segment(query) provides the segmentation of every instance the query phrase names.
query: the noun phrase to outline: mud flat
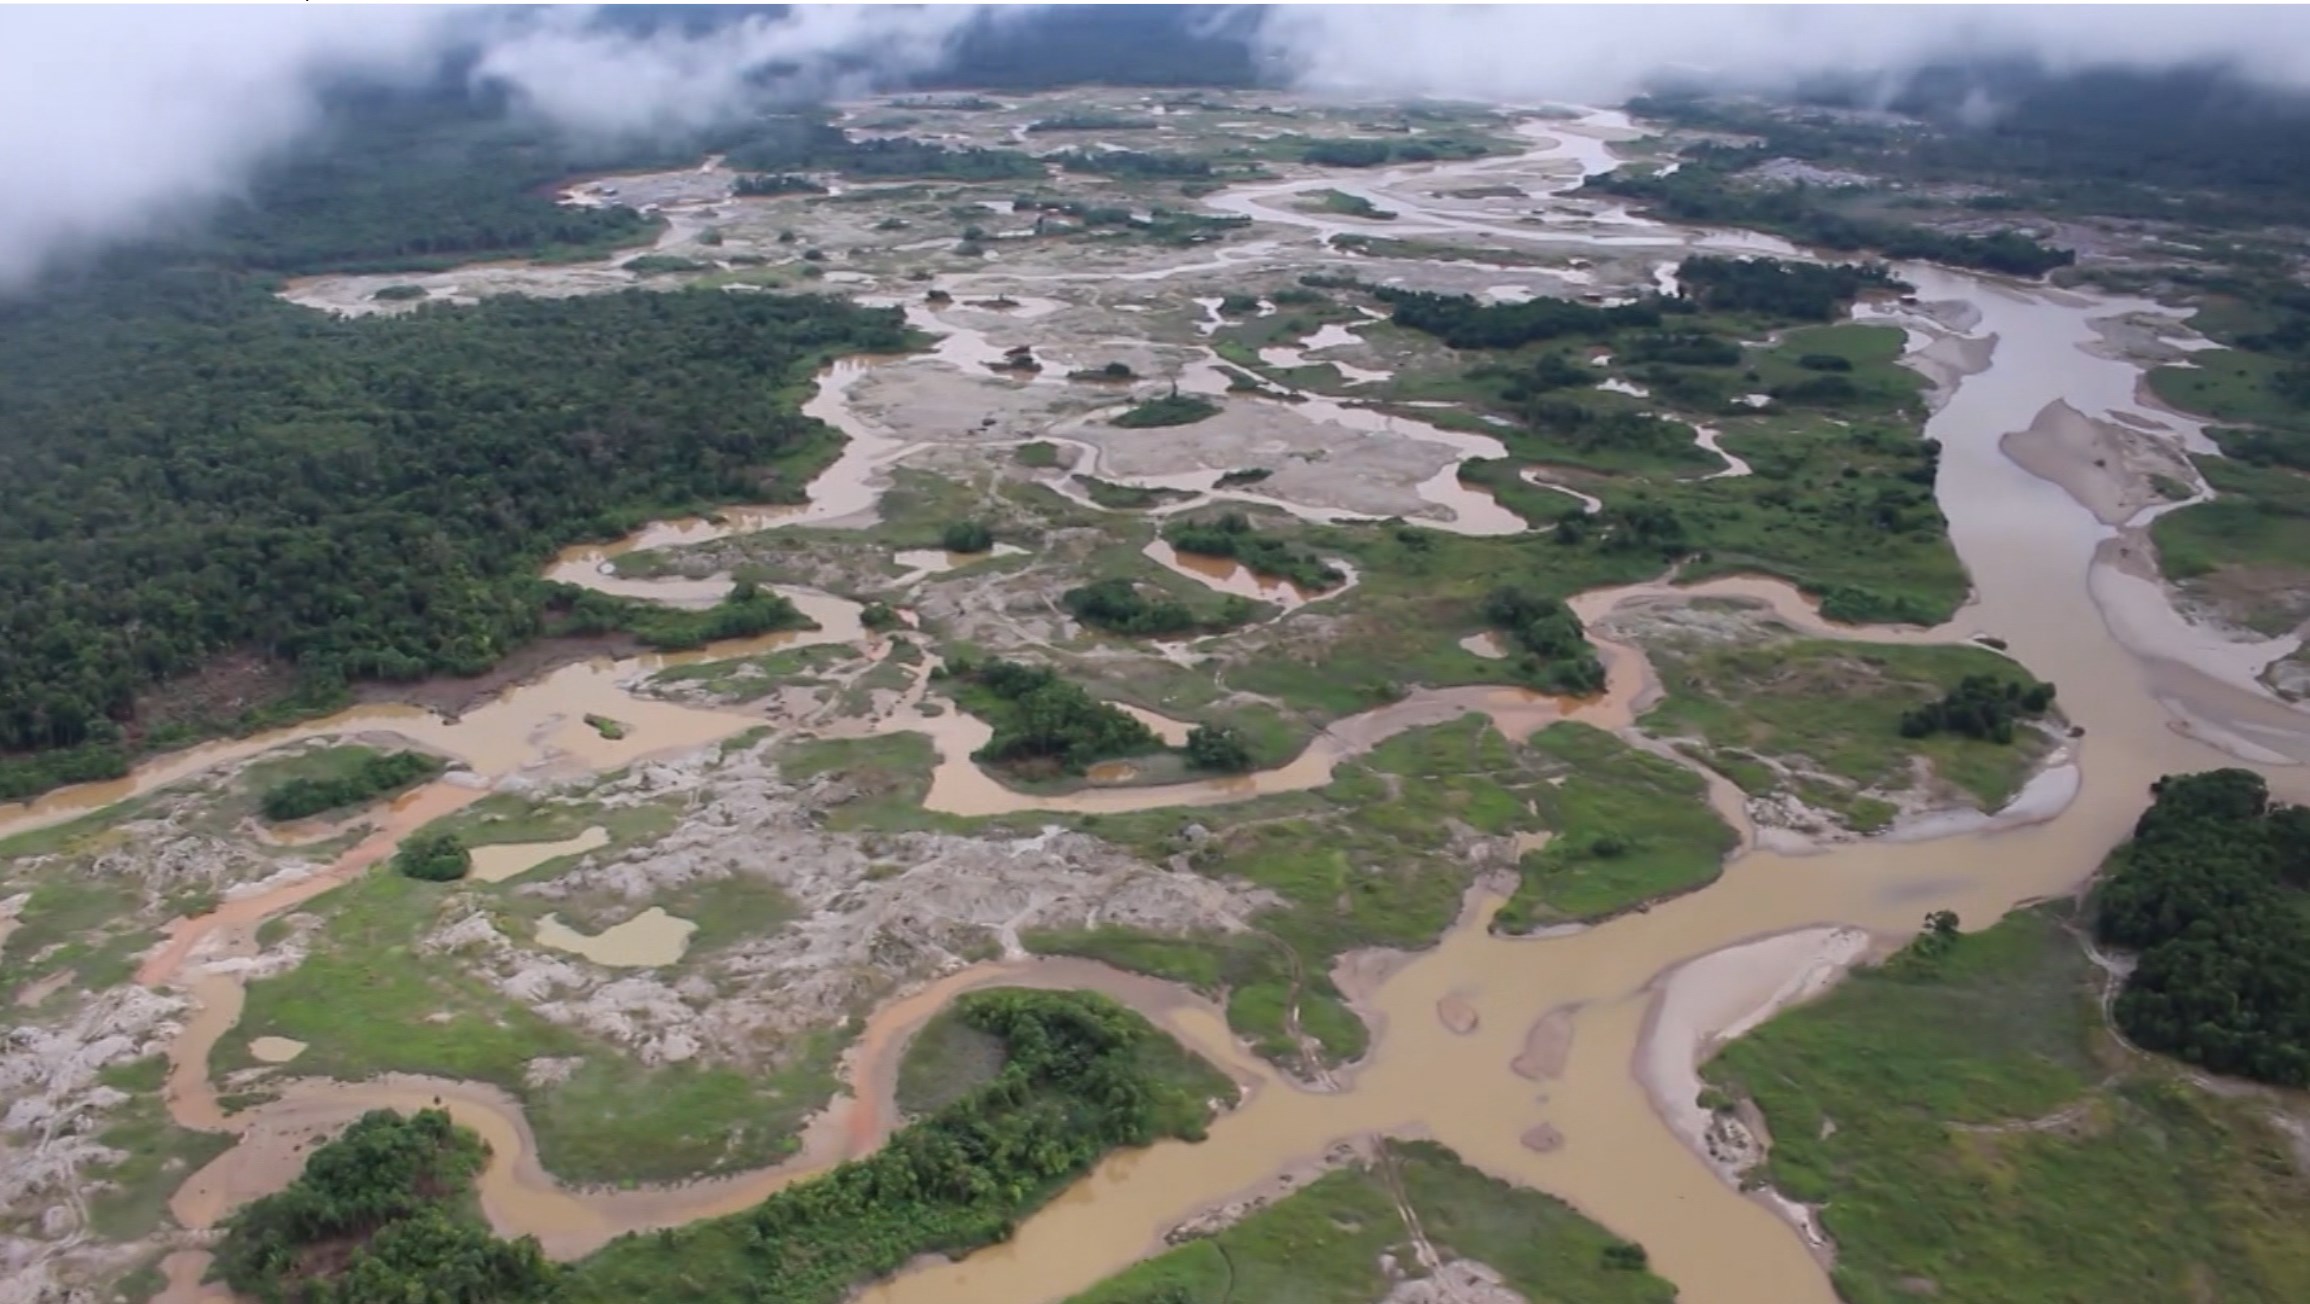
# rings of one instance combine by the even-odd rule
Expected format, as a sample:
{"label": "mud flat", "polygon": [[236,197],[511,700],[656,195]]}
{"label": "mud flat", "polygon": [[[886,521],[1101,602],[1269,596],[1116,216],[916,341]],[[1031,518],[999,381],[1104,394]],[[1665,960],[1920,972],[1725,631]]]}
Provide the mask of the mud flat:
{"label": "mud flat", "polygon": [[2027,429],[2006,435],[2001,445],[2008,456],[2029,472],[2058,484],[2105,526],[2127,525],[2147,508],[2176,502],[2157,489],[2156,477],[2193,487],[2198,475],[2175,448],[2152,436],[2112,421],[2091,419],[2063,402],[2045,407]]}

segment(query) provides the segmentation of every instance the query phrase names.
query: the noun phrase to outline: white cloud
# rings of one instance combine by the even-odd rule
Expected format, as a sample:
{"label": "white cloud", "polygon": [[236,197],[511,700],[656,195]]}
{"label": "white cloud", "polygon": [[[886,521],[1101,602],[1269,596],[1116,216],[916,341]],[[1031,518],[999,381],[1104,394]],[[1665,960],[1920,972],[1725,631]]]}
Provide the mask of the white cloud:
{"label": "white cloud", "polygon": [[159,220],[231,193],[258,161],[315,125],[317,83],[349,72],[403,76],[431,63],[452,10],[319,8],[55,8],[0,9],[0,184],[0,285],[20,282],[54,254],[143,233]]}
{"label": "white cloud", "polygon": [[646,37],[586,26],[584,13],[551,13],[494,37],[476,72],[514,87],[528,106],[573,129],[606,136],[654,134],[706,125],[731,115],[765,91],[790,99],[851,95],[939,65],[956,37],[986,11],[950,5],[922,8],[801,5],[778,19],[757,15],[703,34],[664,30]]}
{"label": "white cloud", "polygon": [[507,82],[530,108],[578,132],[621,136],[706,124],[743,107],[753,80],[794,96],[854,92],[886,79],[936,66],[954,35],[984,11],[953,7],[907,9],[801,5],[779,19],[758,16],[697,38],[670,31],[647,36],[588,27],[589,10],[494,11],[429,7],[100,7],[0,8],[0,221],[0,289],[22,284],[57,257],[148,234],[237,193],[258,166],[319,126],[321,88],[349,74],[410,84],[436,74],[451,49],[479,45],[481,74]]}
{"label": "white cloud", "polygon": [[1615,102],[1641,89],[1648,77],[1671,69],[1759,87],[1811,74],[1894,72],[1936,59],[1989,54],[2035,54],[2057,69],[2097,65],[2159,67],[2206,60],[2230,60],[2247,76],[2290,87],[2310,87],[2310,10],[2294,7],[2191,6],[2115,7],[2091,6],[1458,6],[1280,7],[1267,11],[1258,38],[1307,89],[1369,94],[1427,94],[1473,99]]}

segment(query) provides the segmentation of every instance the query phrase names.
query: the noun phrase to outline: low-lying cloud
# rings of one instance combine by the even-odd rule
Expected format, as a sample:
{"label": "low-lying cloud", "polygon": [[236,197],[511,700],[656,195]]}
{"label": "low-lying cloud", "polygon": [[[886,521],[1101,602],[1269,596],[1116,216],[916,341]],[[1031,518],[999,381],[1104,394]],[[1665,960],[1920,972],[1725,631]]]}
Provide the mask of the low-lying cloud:
{"label": "low-lying cloud", "polygon": [[642,36],[592,24],[582,10],[552,13],[492,37],[476,75],[508,84],[526,106],[574,130],[610,137],[676,132],[721,122],[768,97],[791,100],[839,98],[861,94],[940,66],[960,32],[990,12],[952,5],[927,8],[804,6],[776,18],[756,14],[705,33],[666,30]]}
{"label": "low-lying cloud", "polygon": [[2161,68],[2194,63],[2226,63],[2252,81],[2310,89],[2310,9],[2173,5],[2114,8],[2096,6],[1462,6],[1293,7],[1269,9],[1259,28],[1259,44],[1305,89],[1346,93],[1443,96],[1477,100],[1618,102],[1670,72],[1738,88],[1766,89],[1821,75],[1899,75],[1927,63],[1974,57],[2032,56],[2054,71],[2091,67]]}
{"label": "low-lying cloud", "polygon": [[779,16],[756,14],[705,32],[649,31],[596,22],[591,9],[516,11],[437,8],[300,6],[253,8],[0,8],[0,189],[0,291],[24,284],[54,259],[154,232],[240,192],[257,168],[321,126],[323,89],[350,76],[384,84],[416,84],[437,76],[451,53],[478,51],[474,76],[506,86],[520,106],[586,136],[626,138],[707,126],[767,97],[794,99],[862,93],[936,67],[963,28],[998,16],[978,9],[798,6]]}
{"label": "low-lying cloud", "polygon": [[145,233],[157,224],[230,193],[260,161],[316,125],[318,87],[333,76],[414,76],[433,64],[449,17],[440,11],[314,7],[287,9],[130,9],[56,7],[0,11],[0,187],[0,288],[23,281],[50,257]]}

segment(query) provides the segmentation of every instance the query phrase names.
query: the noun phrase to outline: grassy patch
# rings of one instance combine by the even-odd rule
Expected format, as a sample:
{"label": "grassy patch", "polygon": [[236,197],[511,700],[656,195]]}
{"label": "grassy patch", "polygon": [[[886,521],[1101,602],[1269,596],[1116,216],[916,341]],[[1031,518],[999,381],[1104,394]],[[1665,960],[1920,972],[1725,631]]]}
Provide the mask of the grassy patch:
{"label": "grassy patch", "polygon": [[118,1163],[93,1169],[87,1174],[105,1185],[87,1192],[90,1230],[110,1241],[130,1241],[152,1234],[166,1223],[168,1200],[184,1179],[234,1143],[230,1135],[194,1132],[175,1126],[169,1118],[162,1088],[168,1070],[165,1057],[156,1057],[110,1066],[99,1073],[102,1084],[127,1094],[128,1100],[107,1114],[97,1141],[125,1155]]}
{"label": "grassy patch", "polygon": [[680,799],[664,799],[612,806],[577,793],[539,798],[516,793],[498,793],[484,798],[458,812],[426,826],[427,831],[452,833],[469,848],[497,844],[561,841],[578,836],[590,827],[600,826],[609,834],[609,848],[647,844],[665,835],[680,819]]}
{"label": "grassy patch", "polygon": [[2303,582],[2310,567],[2310,477],[2284,468],[2209,457],[2196,463],[2219,497],[2161,515],[2151,527],[2163,573],[2199,599],[2212,602],[2227,618],[2269,635],[2286,634],[2310,613],[2310,585]]}
{"label": "grassy patch", "polygon": [[[622,1050],[549,1022],[462,969],[453,959],[419,952],[415,944],[451,910],[451,897],[482,903],[462,891],[381,873],[367,876],[325,898],[331,915],[312,953],[294,972],[251,984],[243,1019],[214,1052],[218,1072],[250,1065],[247,1041],[268,1034],[308,1042],[298,1071],[354,1081],[389,1071],[422,1073],[494,1083],[521,1098],[536,1131],[543,1163],[564,1180],[602,1182],[658,1180],[758,1166],[791,1151],[799,1124],[831,1092],[836,1039],[821,1033],[784,1048],[784,1069],[748,1072],[687,1064],[647,1070]],[[554,1086],[534,1089],[525,1083],[527,1061],[541,1056],[576,1057],[583,1062],[571,1078]]]}
{"label": "grassy patch", "polygon": [[1138,1264],[1074,1298],[1071,1304],[1234,1304],[1244,1301],[1288,1301],[1292,1304],[1370,1304],[1385,1297],[1394,1284],[1378,1266],[1384,1254],[1407,1266],[1415,1261],[1411,1238],[1398,1210],[1399,1198],[1413,1210],[1430,1242],[1447,1255],[1488,1264],[1525,1298],[1557,1304],[1665,1304],[1675,1296],[1673,1286],[1645,1270],[1608,1266],[1604,1250],[1621,1242],[1553,1197],[1486,1177],[1434,1143],[1388,1141],[1374,1163],[1339,1169],[1212,1236],[1197,1239]]}
{"label": "grassy patch", "polygon": [[1853,1304],[1890,1304],[1925,1297],[1998,1304],[2074,1299],[2290,1301],[2310,1297],[2310,1244],[2299,1233],[2310,1213],[2310,1186],[2257,1099],[2220,1097],[2187,1084],[2160,1062],[2135,1061],[2107,1081],[2094,1051],[2101,1040],[2088,963],[2051,906],[2015,915],[1930,963],[1860,972],[1825,1000],[1788,1012],[1728,1047],[1707,1071],[1712,1082],[1755,1099],[1775,1137],[1769,1175],[1792,1197],[1824,1203],[1823,1220],[1839,1247],[1836,1287]]}
{"label": "grassy patch", "polygon": [[826,827],[841,831],[867,828],[897,830],[945,828],[950,822],[921,808],[937,761],[935,748],[928,737],[914,733],[897,733],[868,739],[803,741],[786,745],[777,755],[781,775],[797,783],[821,774],[839,773],[854,793],[850,799],[825,811]]}
{"label": "grassy patch", "polygon": [[[1867,813],[1865,789],[1904,792],[1913,784],[1912,760],[1922,757],[1937,776],[1989,811],[2009,801],[2053,743],[2041,730],[2023,729],[2008,746],[1951,734],[1906,739],[1899,730],[1903,713],[1939,698],[1971,674],[2026,681],[2027,673],[1994,651],[1968,646],[1865,645],[1807,638],[1656,647],[1654,656],[1669,695],[1642,722],[1653,735],[1697,737],[1706,747],[1708,760],[1753,796],[1784,790],[1845,814]],[[1760,760],[1766,758],[1800,773],[1792,777]]]}
{"label": "grassy patch", "polygon": [[855,658],[856,654],[847,647],[820,644],[797,648],[780,649],[761,655],[691,663],[656,671],[650,681],[653,686],[683,685],[688,692],[700,693],[718,702],[739,703],[754,701],[785,686],[823,684],[820,672]]}
{"label": "grassy patch", "polygon": [[951,1005],[927,1022],[908,1045],[899,1068],[895,1094],[900,1112],[911,1117],[934,1113],[995,1079],[1008,1059],[1002,1039],[972,1025]]}
{"label": "grassy patch", "polygon": [[2190,356],[2191,367],[2165,366],[2150,370],[2146,380],[2153,393],[2164,403],[2231,423],[2285,425],[2301,422],[2303,410],[2276,389],[2272,381],[2292,364],[2281,357],[2235,349],[2198,351]]}
{"label": "grassy patch", "polygon": [[1674,763],[1639,752],[1600,730],[1567,721],[1542,731],[1531,738],[1531,749],[1562,766],[1562,783],[1535,788],[1530,796],[1554,837],[1547,846],[1521,858],[1519,886],[1497,916],[1497,926],[1515,932],[1551,923],[1595,919],[1701,887],[1714,880],[1738,839],[1706,803],[1704,782]]}
{"label": "grassy patch", "polygon": [[[1416,949],[1432,944],[1457,917],[1472,876],[1466,838],[1540,832],[1568,814],[1564,791],[1585,792],[1564,756],[1511,743],[1477,715],[1399,735],[1358,761],[1341,764],[1332,784],[1314,792],[1265,797],[1236,806],[1197,835],[1193,813],[1162,812],[1078,819],[1083,828],[1156,860],[1183,854],[1199,872],[1252,884],[1275,894],[1284,904],[1258,915],[1254,932],[1167,938],[1120,928],[1030,934],[1025,942],[1038,951],[1079,954],[1182,982],[1225,999],[1230,1026],[1265,1056],[1280,1063],[1341,1062],[1362,1055],[1369,1035],[1325,977],[1339,953],[1368,945]],[[1710,833],[1709,849],[1729,845],[1730,834],[1689,792],[1682,795]],[[1715,855],[1694,855],[1694,873],[1714,875]],[[1666,763],[1653,761],[1698,792],[1698,783]],[[1600,734],[1599,754],[1622,745]]]}

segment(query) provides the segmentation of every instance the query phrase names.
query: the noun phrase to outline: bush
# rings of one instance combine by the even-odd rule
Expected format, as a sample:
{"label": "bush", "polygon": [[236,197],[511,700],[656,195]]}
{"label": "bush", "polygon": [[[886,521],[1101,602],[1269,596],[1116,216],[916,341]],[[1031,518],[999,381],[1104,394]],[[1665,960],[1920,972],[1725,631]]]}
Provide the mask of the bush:
{"label": "bush", "polygon": [[431,882],[446,882],[460,880],[470,872],[472,861],[471,854],[461,839],[451,832],[416,834],[404,840],[394,857],[393,864],[396,871],[407,877]]}
{"label": "bush", "polygon": [[950,523],[942,532],[942,546],[948,553],[973,554],[991,551],[994,542],[991,529],[982,522],[973,520]]}
{"label": "bush", "polygon": [[1236,730],[1222,726],[1198,726],[1189,732],[1184,749],[1190,765],[1198,769],[1234,773],[1244,772],[1252,768],[1253,759],[1248,745]]}
{"label": "bush", "polygon": [[1221,409],[1218,403],[1199,395],[1175,393],[1136,405],[1112,420],[1111,425],[1122,428],[1150,428],[1191,424],[1216,415]]}

